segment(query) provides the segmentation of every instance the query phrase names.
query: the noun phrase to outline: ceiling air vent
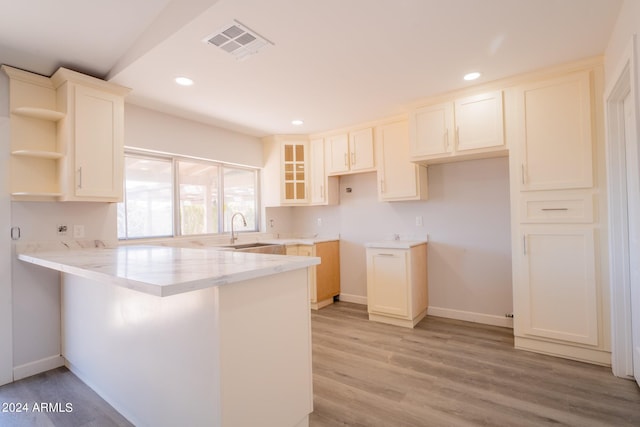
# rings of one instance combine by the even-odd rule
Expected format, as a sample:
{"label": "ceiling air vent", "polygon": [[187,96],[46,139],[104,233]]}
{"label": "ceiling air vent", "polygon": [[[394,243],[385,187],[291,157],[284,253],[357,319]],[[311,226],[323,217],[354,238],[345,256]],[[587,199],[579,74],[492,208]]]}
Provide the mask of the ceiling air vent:
{"label": "ceiling air vent", "polygon": [[225,51],[231,54],[238,60],[242,60],[252,55],[257,53],[269,45],[274,44],[242,24],[235,19],[232,23],[223,27],[218,31],[206,37],[203,41],[212,45],[216,46]]}

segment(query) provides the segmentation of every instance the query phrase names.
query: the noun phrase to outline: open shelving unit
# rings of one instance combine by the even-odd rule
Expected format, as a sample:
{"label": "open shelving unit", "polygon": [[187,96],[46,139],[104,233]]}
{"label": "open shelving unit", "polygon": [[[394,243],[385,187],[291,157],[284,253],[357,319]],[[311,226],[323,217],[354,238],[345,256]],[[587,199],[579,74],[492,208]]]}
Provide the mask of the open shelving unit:
{"label": "open shelving unit", "polygon": [[56,91],[48,78],[3,65],[2,69],[10,78],[11,149],[10,178],[10,192],[13,200],[56,200],[62,195],[59,174],[60,160],[65,157],[58,144],[58,122],[65,117],[65,113],[57,110]]}

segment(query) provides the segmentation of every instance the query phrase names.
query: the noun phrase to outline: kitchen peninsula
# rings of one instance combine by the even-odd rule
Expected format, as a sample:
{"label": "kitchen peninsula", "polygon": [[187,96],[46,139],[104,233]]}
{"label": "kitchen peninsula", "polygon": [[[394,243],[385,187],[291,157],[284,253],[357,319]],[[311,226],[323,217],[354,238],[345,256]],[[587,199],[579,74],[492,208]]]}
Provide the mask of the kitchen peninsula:
{"label": "kitchen peninsula", "polygon": [[227,426],[250,425],[295,427],[308,425],[308,414],[312,411],[311,342],[307,268],[319,263],[318,258],[270,255],[225,251],[214,248],[183,248],[160,246],[121,246],[110,248],[24,252],[17,255],[20,260],[61,272],[62,292],[62,355],[71,370],[133,423],[140,426]]}

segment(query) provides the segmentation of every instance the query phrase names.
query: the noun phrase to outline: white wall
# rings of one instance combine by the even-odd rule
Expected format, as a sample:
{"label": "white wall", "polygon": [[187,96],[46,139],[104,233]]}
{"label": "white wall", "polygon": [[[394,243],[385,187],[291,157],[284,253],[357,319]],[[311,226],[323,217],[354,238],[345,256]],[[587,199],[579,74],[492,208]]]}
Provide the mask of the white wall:
{"label": "white wall", "polygon": [[216,160],[225,162],[257,167],[262,167],[263,163],[261,142],[258,138],[238,133],[154,111],[130,104],[125,104],[125,146],[146,149]]}
{"label": "white wall", "polygon": [[[455,315],[457,311],[472,313],[477,320],[500,323],[506,313],[512,312],[509,182],[508,158],[499,158],[429,166],[429,200],[422,202],[406,202],[382,203],[377,201],[375,173],[342,176],[340,184],[340,205],[324,207],[271,208],[267,210],[267,225],[272,218],[276,226],[268,231],[286,233],[341,234],[341,293],[366,302],[366,268],[364,242],[390,238],[395,233],[404,236],[429,234],[428,259],[429,307],[443,309],[448,315]],[[416,216],[422,216],[424,226],[416,226]],[[345,193],[346,186],[352,188],[352,193]],[[316,225],[319,217],[323,225]]]}
{"label": "white wall", "polygon": [[[613,79],[618,78],[613,73],[622,61],[623,54],[630,44],[631,40],[633,34],[640,34],[640,2],[636,0],[625,0],[622,5],[619,13],[618,18],[611,35],[605,54],[605,87],[609,87],[614,82]],[[640,52],[635,52],[637,57]]]}
{"label": "white wall", "polygon": [[[13,257],[12,267],[13,273],[13,361],[16,378],[56,366],[60,352],[60,295],[59,276],[57,272],[24,263]],[[116,204],[80,202],[61,203],[51,202],[12,202],[11,213],[11,224],[20,228],[21,232],[20,243],[33,242],[48,242],[66,240],[73,240],[73,225],[84,225],[86,239],[111,240],[116,239]],[[66,224],[69,230],[66,236],[58,236],[57,225]]]}

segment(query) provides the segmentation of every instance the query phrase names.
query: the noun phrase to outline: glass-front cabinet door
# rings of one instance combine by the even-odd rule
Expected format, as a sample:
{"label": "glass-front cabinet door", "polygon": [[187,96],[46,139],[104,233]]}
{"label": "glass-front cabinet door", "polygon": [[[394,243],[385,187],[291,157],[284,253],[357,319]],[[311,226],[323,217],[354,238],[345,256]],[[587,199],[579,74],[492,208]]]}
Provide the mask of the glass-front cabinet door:
{"label": "glass-front cabinet door", "polygon": [[307,198],[306,150],[307,150],[306,142],[296,143],[287,142],[283,144],[283,158],[284,190],[283,199],[287,202],[306,202]]}

